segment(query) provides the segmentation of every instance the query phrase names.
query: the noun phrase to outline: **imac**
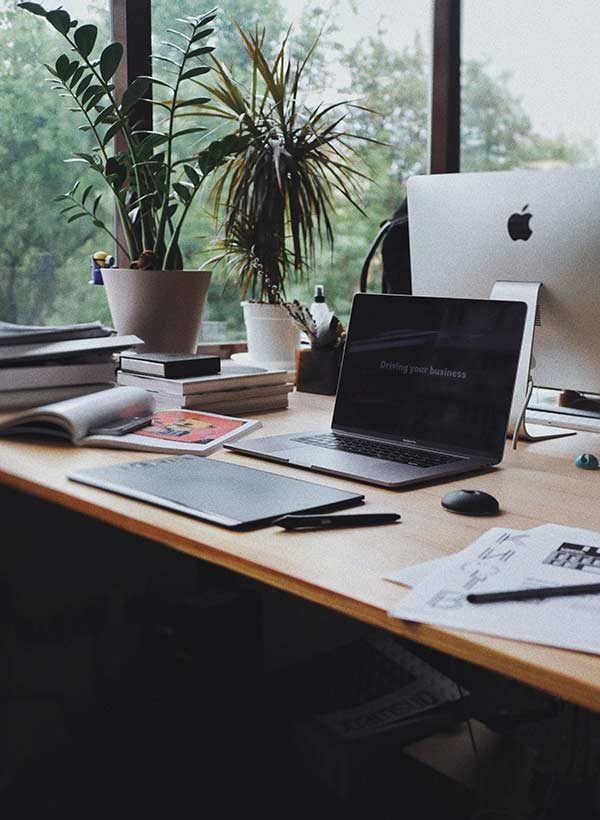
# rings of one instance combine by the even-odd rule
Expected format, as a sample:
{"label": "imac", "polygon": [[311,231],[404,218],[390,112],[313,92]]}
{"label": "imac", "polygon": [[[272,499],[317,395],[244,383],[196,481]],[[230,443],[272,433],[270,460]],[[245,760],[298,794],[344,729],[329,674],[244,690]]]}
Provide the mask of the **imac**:
{"label": "imac", "polygon": [[[568,169],[545,171],[524,170],[416,176],[407,181],[412,282],[412,294],[480,298],[489,298],[497,282],[527,285],[535,307],[535,333],[531,315],[533,346],[528,364],[534,386],[560,392],[562,402],[574,397],[573,407],[560,407],[558,402],[543,405],[556,414],[600,416],[600,288],[600,169]],[[569,427],[568,420],[557,423]]]}

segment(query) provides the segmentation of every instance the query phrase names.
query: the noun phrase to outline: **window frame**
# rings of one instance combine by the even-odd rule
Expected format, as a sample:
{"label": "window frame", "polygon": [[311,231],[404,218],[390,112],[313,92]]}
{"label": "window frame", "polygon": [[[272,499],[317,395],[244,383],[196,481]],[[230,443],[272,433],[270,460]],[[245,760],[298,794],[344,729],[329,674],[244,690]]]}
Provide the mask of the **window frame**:
{"label": "window frame", "polygon": [[[460,49],[461,0],[433,0],[432,74],[431,79],[429,139],[428,156],[430,173],[446,173],[460,171]],[[116,78],[117,93],[121,93],[136,76],[151,73],[151,41],[152,35],[151,0],[109,0],[111,16],[112,37],[124,45],[125,57]],[[152,125],[152,107],[150,103],[141,101],[133,108],[132,117],[150,129]]]}

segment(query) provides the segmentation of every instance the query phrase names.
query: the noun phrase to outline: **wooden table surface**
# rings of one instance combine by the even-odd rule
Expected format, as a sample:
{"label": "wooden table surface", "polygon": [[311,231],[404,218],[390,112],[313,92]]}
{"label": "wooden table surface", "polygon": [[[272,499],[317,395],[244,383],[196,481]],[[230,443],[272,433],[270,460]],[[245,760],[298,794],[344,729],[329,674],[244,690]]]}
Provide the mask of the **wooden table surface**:
{"label": "wooden table surface", "polygon": [[[0,482],[214,563],[452,655],[499,672],[583,706],[600,712],[600,657],[407,622],[387,616],[387,608],[407,592],[404,588],[382,579],[385,573],[462,549],[492,525],[523,529],[549,522],[600,530],[600,473],[576,469],[572,462],[577,452],[600,452],[600,436],[581,432],[569,438],[527,444],[520,442],[515,452],[508,445],[503,465],[487,473],[401,491],[391,491],[247,458],[223,451],[215,457],[365,493],[364,511],[401,512],[402,522],[391,526],[312,533],[292,533],[273,527],[241,534],[67,480],[66,474],[76,469],[153,457],[157,454],[75,447],[61,444],[5,439],[0,442]],[[329,427],[333,400],[296,392],[290,396],[290,410],[263,414],[263,428],[252,435],[263,435]],[[440,505],[441,496],[457,486],[477,487],[495,495],[500,500],[501,514],[493,519],[464,517],[448,513]]]}

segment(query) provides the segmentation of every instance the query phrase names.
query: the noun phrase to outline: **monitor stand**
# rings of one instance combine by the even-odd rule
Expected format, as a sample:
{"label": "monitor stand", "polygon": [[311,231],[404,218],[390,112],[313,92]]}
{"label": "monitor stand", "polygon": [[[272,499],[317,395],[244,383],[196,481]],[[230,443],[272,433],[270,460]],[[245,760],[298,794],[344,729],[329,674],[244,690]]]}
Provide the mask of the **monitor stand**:
{"label": "monitor stand", "polygon": [[528,307],[514,391],[507,432],[507,437],[512,438],[513,448],[516,448],[517,439],[529,441],[542,440],[574,435],[574,431],[564,430],[556,433],[556,428],[551,429],[540,425],[525,425],[525,414],[533,387],[531,368],[536,316],[541,282],[496,281],[489,298],[500,300],[525,302]]}

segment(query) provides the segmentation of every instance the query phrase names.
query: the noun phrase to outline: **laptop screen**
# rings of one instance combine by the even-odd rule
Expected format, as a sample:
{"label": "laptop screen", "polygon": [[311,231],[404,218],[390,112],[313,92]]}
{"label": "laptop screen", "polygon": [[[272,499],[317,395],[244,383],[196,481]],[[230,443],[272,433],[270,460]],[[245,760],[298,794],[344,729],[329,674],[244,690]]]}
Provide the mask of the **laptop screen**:
{"label": "laptop screen", "polygon": [[441,448],[445,447],[494,456],[503,450],[527,306],[518,302],[363,294],[354,297],[332,424],[334,429]]}

